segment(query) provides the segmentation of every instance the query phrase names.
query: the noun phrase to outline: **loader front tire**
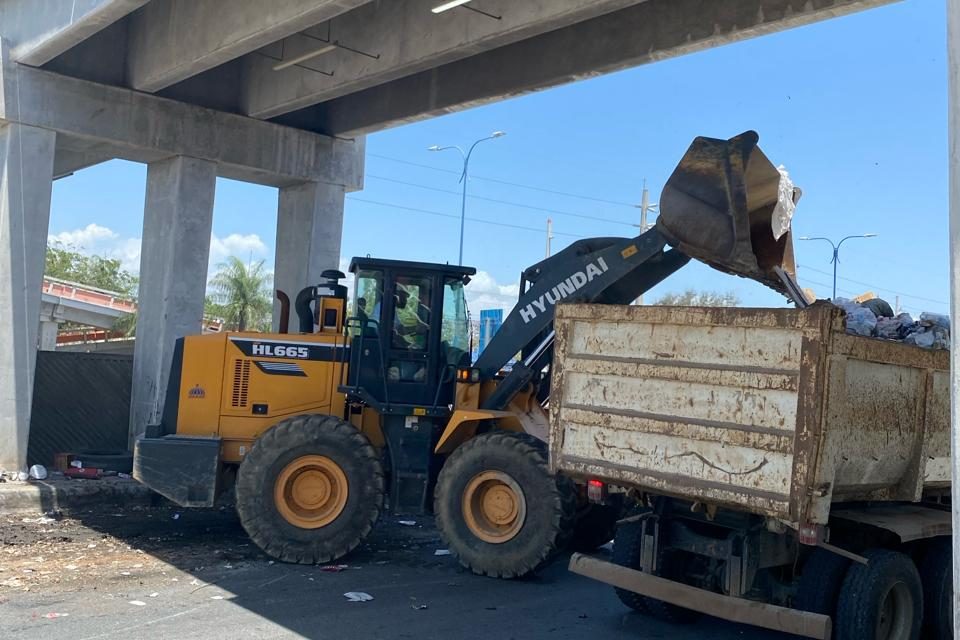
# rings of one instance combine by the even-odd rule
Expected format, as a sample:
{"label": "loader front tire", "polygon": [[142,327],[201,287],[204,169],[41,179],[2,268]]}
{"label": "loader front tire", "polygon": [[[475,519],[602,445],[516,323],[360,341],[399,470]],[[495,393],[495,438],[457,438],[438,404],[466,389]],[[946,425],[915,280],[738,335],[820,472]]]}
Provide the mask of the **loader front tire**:
{"label": "loader front tire", "polygon": [[437,482],[434,505],[437,525],[448,547],[463,566],[480,575],[504,578],[518,578],[534,572],[551,561],[563,547],[573,526],[576,508],[575,493],[565,486],[566,478],[557,479],[549,474],[544,444],[527,434],[497,431],[477,436],[457,448],[443,466]]}
{"label": "loader front tire", "polygon": [[384,502],[384,473],[379,456],[367,438],[351,425],[333,416],[303,415],[284,420],[270,429],[257,440],[239,467],[236,488],[237,509],[242,525],[254,542],[269,555],[282,561],[305,564],[329,562],[348,554],[368,535],[379,516]]}

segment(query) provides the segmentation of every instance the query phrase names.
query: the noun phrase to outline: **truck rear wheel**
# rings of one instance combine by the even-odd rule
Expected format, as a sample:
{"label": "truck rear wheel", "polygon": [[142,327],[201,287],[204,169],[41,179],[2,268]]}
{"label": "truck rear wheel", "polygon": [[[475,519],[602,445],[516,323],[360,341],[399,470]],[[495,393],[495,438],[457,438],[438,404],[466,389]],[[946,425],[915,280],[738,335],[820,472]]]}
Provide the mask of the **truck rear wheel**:
{"label": "truck rear wheel", "polygon": [[356,547],[370,532],[380,513],[384,498],[384,472],[376,451],[364,435],[351,425],[333,416],[307,415],[287,419],[274,426],[256,441],[239,468],[236,489],[237,508],[242,525],[255,543],[268,554],[282,561],[307,564],[327,562],[343,556]]}
{"label": "truck rear wheel", "polygon": [[910,557],[902,553],[883,549],[871,549],[862,554],[869,560],[868,564],[853,563],[847,573],[841,589],[837,610],[835,633],[836,640],[860,640],[866,638],[875,638],[879,640],[916,640],[920,638],[923,604],[921,580],[916,567]]}
{"label": "truck rear wheel", "polygon": [[[637,570],[641,569],[641,548],[643,524],[641,520],[621,523],[616,529],[612,558],[613,563],[627,568]],[[625,589],[615,588],[616,595],[624,605],[638,612],[647,613],[646,600],[642,595]]]}
{"label": "truck rear wheel", "polygon": [[602,504],[588,504],[577,511],[572,538],[570,545],[571,549],[578,552],[591,552],[614,539],[621,510],[618,506]]}
{"label": "truck rear wheel", "polygon": [[793,604],[795,608],[804,611],[826,615],[833,617],[836,611],[838,597],[846,574],[850,565],[850,560],[821,548],[815,548],[804,564]]}
{"label": "truck rear wheel", "polygon": [[931,540],[928,544],[919,568],[923,589],[924,611],[924,630],[923,637],[932,640],[948,640],[953,638],[953,619],[952,602],[953,596],[952,573],[952,542],[950,536]]}
{"label": "truck rear wheel", "polygon": [[[694,622],[701,616],[700,612],[682,607],[650,597],[644,597],[646,610],[653,616],[661,620],[675,624],[688,624]],[[685,560],[683,552],[669,551],[664,551],[659,554],[658,567],[655,575],[671,580],[684,582],[685,566]]]}
{"label": "truck rear wheel", "polygon": [[457,448],[444,464],[437,482],[434,504],[437,525],[447,545],[462,565],[477,574],[505,578],[520,577],[531,573],[548,563],[562,547],[573,522],[575,511],[575,494],[563,487],[549,474],[543,444],[526,434],[498,431],[477,436]]}

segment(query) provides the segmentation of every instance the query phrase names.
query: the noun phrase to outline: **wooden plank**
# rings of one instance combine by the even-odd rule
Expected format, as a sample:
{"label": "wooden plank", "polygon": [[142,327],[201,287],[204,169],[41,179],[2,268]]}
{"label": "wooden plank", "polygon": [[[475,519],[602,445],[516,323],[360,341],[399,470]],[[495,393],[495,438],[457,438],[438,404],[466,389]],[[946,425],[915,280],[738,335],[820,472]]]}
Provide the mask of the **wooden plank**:
{"label": "wooden plank", "polygon": [[644,573],[576,553],[571,557],[569,568],[572,572],[633,592],[734,622],[747,624],[806,637],[827,640],[831,637],[832,625],[830,617],[823,615],[722,595]]}

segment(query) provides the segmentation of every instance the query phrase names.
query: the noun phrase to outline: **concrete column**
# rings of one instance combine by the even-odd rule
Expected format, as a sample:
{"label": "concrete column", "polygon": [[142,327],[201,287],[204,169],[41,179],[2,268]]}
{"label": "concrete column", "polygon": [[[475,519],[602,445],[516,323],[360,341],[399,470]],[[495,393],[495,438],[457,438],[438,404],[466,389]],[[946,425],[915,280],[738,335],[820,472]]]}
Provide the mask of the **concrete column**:
{"label": "concrete column", "polygon": [[[302,288],[319,282],[323,270],[339,268],[345,190],[343,186],[314,182],[309,182],[280,189],[277,225],[274,277],[274,288],[284,290],[290,297],[292,306],[296,295]],[[289,331],[297,332],[298,324],[295,312],[291,307]],[[273,327],[276,331],[279,326],[279,303],[275,302]]]}
{"label": "concrete column", "polygon": [[19,470],[25,468],[33,390],[44,265],[48,228],[56,134],[47,130],[16,124],[0,124],[0,470]]}
{"label": "concrete column", "polygon": [[134,357],[130,428],[130,443],[143,433],[147,425],[158,422],[161,413],[176,339],[201,332],[207,276],[216,173],[216,163],[179,156],[148,165],[138,300],[138,317]]}
{"label": "concrete column", "polygon": [[949,223],[951,314],[951,326],[953,330],[951,349],[951,400],[952,528],[953,533],[952,552],[953,593],[952,598],[954,637],[960,637],[960,339],[957,331],[960,321],[960,0],[948,0],[947,5],[948,93],[949,161]]}
{"label": "concrete column", "polygon": [[57,321],[45,320],[41,320],[40,323],[39,349],[43,351],[53,351],[56,349],[59,324]]}

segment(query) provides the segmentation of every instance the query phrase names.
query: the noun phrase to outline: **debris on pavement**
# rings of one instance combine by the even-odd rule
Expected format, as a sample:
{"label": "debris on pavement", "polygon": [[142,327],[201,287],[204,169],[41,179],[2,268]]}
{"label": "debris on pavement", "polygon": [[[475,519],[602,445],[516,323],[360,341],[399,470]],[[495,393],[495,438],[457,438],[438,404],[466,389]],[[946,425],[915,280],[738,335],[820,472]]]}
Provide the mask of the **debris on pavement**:
{"label": "debris on pavement", "polygon": [[416,525],[416,521],[410,520],[401,520],[397,523],[404,526],[414,526]]}
{"label": "debris on pavement", "polygon": [[221,595],[215,595],[210,597],[211,600],[222,600],[225,598]]}
{"label": "debris on pavement", "polygon": [[130,605],[139,606],[145,606],[146,604],[145,602],[138,600],[132,600],[128,602]]}
{"label": "debris on pavement", "polygon": [[451,553],[449,549],[438,549],[434,551],[434,556],[447,556],[451,555]]}
{"label": "debris on pavement", "polygon": [[335,565],[326,565],[320,567],[320,571],[334,573],[338,573],[344,571],[349,568],[349,565],[343,564],[339,564]]}
{"label": "debris on pavement", "polygon": [[53,612],[49,612],[42,617],[49,619],[55,619],[65,617],[67,617],[71,614],[67,613]]}
{"label": "debris on pavement", "polygon": [[39,480],[45,480],[48,475],[47,469],[42,465],[36,464],[31,466],[29,470],[28,475],[30,479]]}
{"label": "debris on pavement", "polygon": [[374,599],[372,595],[364,592],[347,592],[342,595],[349,601],[352,602],[364,602],[371,601]]}
{"label": "debris on pavement", "polygon": [[415,604],[410,607],[414,610],[426,610],[428,609],[428,605],[426,604]]}

